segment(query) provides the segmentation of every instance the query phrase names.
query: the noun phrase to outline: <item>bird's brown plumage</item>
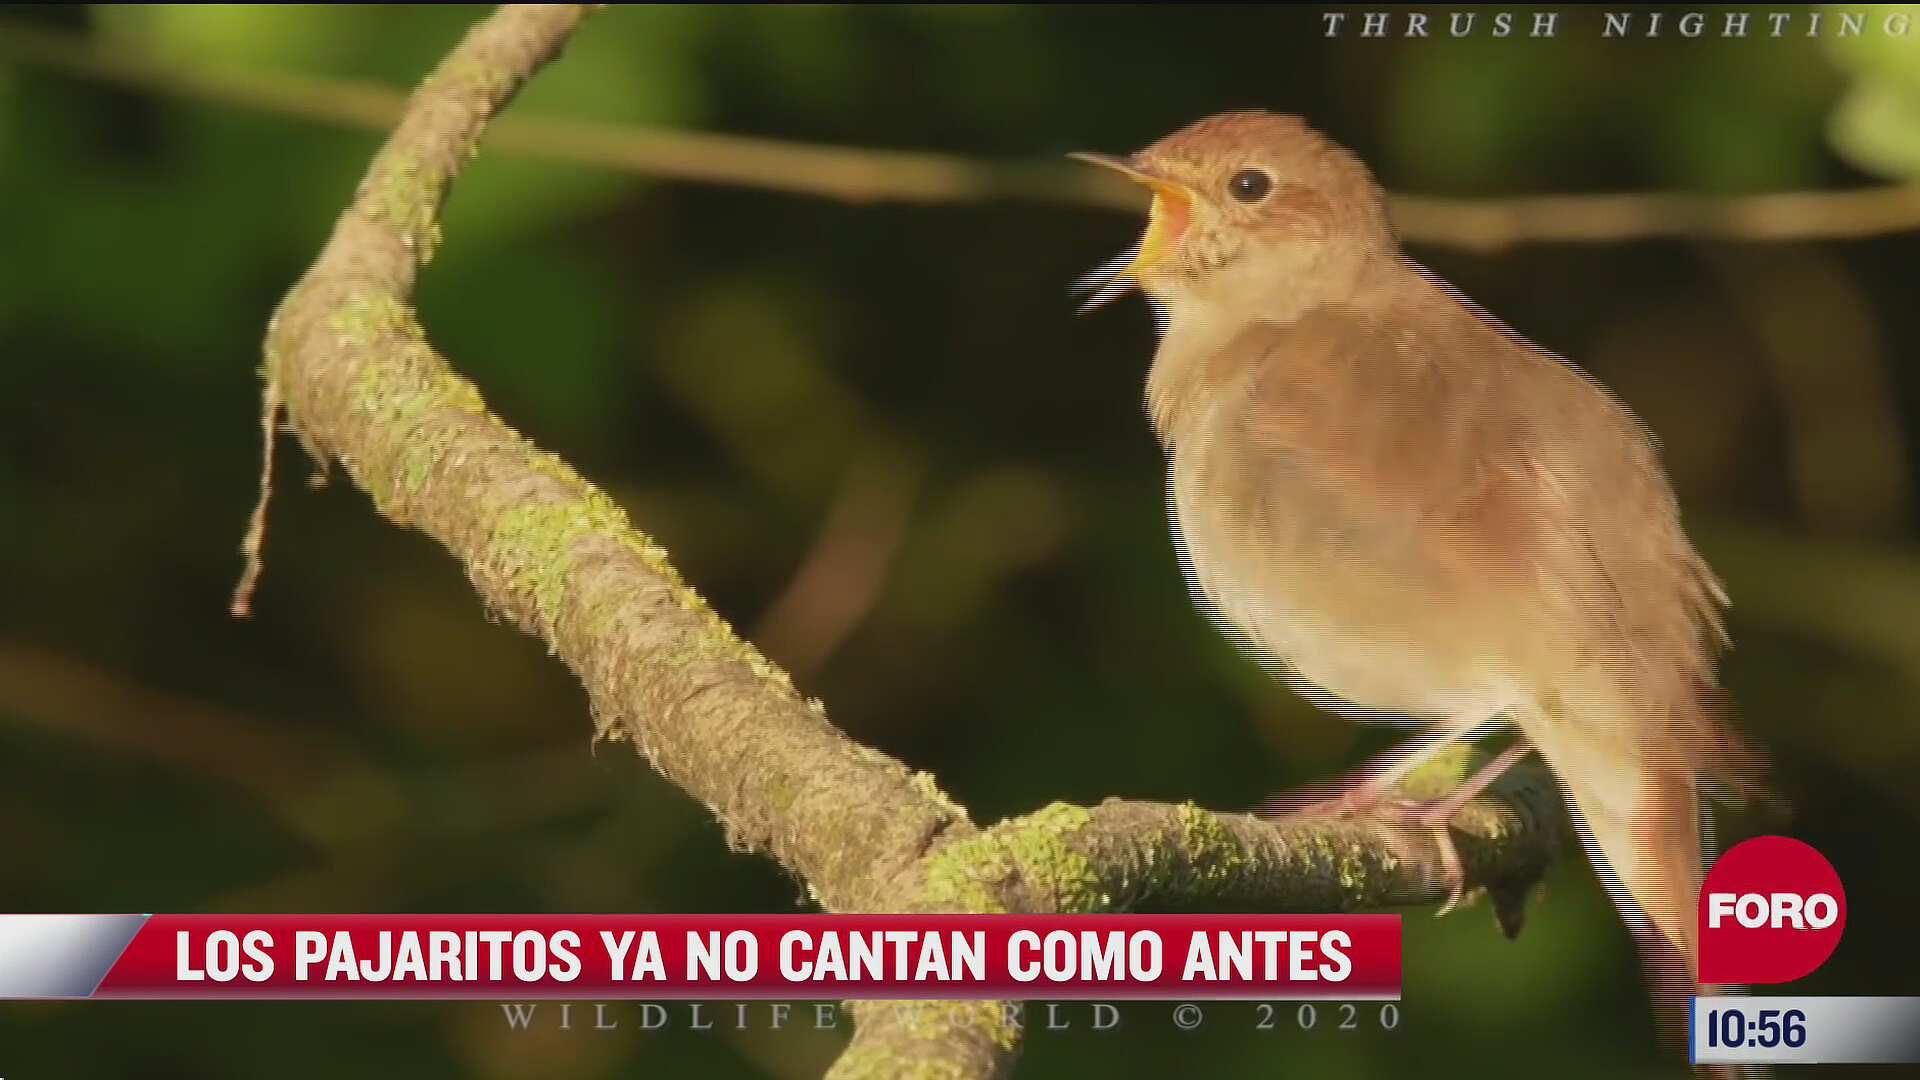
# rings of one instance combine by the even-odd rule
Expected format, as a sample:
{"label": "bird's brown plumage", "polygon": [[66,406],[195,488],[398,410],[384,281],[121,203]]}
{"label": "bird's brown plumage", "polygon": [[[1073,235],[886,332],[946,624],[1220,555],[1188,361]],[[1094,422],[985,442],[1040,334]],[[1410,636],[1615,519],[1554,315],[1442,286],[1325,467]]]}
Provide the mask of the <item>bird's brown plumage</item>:
{"label": "bird's brown plumage", "polygon": [[[1511,721],[1561,778],[1597,849],[1598,863],[1641,936],[1657,988],[1692,991],[1699,863],[1698,787],[1706,775],[1740,789],[1756,782],[1759,763],[1723,722],[1714,670],[1724,594],[1688,540],[1651,438],[1621,403],[1583,373],[1499,325],[1397,251],[1379,188],[1359,160],[1291,117],[1239,112],[1202,121],[1135,155],[1131,167],[1189,193],[1176,238],[1158,262],[1129,270],[1168,315],[1148,383],[1149,414],[1170,458],[1173,512],[1194,581],[1222,616],[1308,681],[1347,701],[1431,719],[1444,730],[1463,732],[1499,715]],[[1232,194],[1232,178],[1250,169],[1268,174],[1271,193],[1251,201]]]}

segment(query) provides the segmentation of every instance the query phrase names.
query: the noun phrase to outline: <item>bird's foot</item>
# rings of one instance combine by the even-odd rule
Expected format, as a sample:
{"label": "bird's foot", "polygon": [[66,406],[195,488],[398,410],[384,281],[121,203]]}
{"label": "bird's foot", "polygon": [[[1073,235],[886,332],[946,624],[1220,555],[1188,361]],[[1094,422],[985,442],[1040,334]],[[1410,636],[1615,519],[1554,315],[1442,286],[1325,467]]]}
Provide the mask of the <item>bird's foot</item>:
{"label": "bird's foot", "polygon": [[1445,915],[1460,903],[1465,891],[1464,868],[1448,828],[1461,803],[1451,798],[1424,801],[1395,796],[1391,787],[1362,781],[1329,794],[1327,786],[1312,787],[1271,797],[1257,812],[1259,816],[1284,822],[1331,817],[1346,818],[1368,817],[1392,827],[1427,833],[1434,843],[1438,860],[1438,883],[1446,889],[1446,900],[1436,914]]}
{"label": "bird's foot", "polygon": [[1400,800],[1385,804],[1388,814],[1400,818],[1398,824],[1427,831],[1434,843],[1438,864],[1436,872],[1438,883],[1446,888],[1446,900],[1435,914],[1444,916],[1458,905],[1464,895],[1465,877],[1463,864],[1451,835],[1450,825],[1469,802],[1483,794],[1522,757],[1531,751],[1525,743],[1517,743],[1501,752],[1446,796],[1427,802]]}
{"label": "bird's foot", "polygon": [[1447,915],[1462,901],[1465,889],[1465,875],[1463,863],[1451,836],[1450,823],[1462,807],[1460,802],[1450,797],[1429,801],[1398,799],[1382,800],[1375,809],[1375,817],[1389,825],[1426,832],[1434,845],[1437,862],[1435,872],[1437,883],[1446,890],[1445,900],[1435,913],[1436,917]]}
{"label": "bird's foot", "polygon": [[1411,831],[1424,831],[1434,841],[1437,883],[1446,889],[1446,900],[1436,914],[1445,915],[1459,904],[1465,892],[1465,869],[1450,832],[1450,824],[1469,802],[1478,797],[1530,750],[1525,743],[1516,743],[1493,758],[1446,796],[1431,800],[1417,800],[1398,795],[1396,785],[1406,776],[1416,758],[1404,755],[1398,763],[1365,779],[1311,787],[1270,799],[1257,811],[1258,815],[1286,821],[1310,817],[1371,817],[1387,825]]}

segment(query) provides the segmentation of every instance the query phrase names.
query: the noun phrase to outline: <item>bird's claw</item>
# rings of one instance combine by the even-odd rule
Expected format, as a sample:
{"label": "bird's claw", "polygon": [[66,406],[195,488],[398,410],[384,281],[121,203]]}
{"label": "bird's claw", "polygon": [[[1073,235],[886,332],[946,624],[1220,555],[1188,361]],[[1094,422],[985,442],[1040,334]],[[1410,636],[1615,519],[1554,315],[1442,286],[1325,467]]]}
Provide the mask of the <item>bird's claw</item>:
{"label": "bird's claw", "polygon": [[1440,917],[1447,915],[1461,902],[1464,893],[1465,879],[1464,870],[1448,829],[1445,824],[1430,827],[1440,859],[1440,882],[1448,888],[1446,898],[1434,915]]}
{"label": "bird's claw", "polygon": [[1446,889],[1444,901],[1435,913],[1436,918],[1447,915],[1461,903],[1465,890],[1464,867],[1451,836],[1450,823],[1459,806],[1448,798],[1429,802],[1410,800],[1384,800],[1378,806],[1379,817],[1392,824],[1426,831],[1433,841],[1438,860],[1437,883]]}

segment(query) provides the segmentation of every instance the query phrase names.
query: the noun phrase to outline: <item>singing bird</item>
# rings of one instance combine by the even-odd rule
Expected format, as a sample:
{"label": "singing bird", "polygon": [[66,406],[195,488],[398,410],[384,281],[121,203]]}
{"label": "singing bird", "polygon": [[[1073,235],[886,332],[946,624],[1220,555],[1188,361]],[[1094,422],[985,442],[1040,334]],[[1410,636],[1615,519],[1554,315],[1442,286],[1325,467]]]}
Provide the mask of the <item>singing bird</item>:
{"label": "singing bird", "polygon": [[[1701,868],[1700,799],[1705,789],[1758,794],[1763,761],[1727,724],[1714,666],[1724,641],[1722,585],[1688,540],[1651,437],[1620,401],[1575,366],[1522,338],[1400,252],[1381,188],[1359,159],[1292,116],[1238,111],[1201,120],[1130,157],[1074,155],[1121,172],[1153,190],[1148,225],[1138,247],[1089,279],[1095,305],[1137,286],[1153,301],[1162,331],[1145,390],[1149,415],[1170,462],[1170,509],[1184,569],[1213,612],[1301,680],[1341,701],[1422,721],[1433,738],[1320,809],[1404,814],[1446,843],[1446,821],[1528,751],[1538,751],[1560,781],[1597,869],[1640,941],[1657,992],[1669,998],[1696,990],[1695,922]],[[1445,799],[1410,807],[1390,797],[1394,784],[1433,750],[1491,725],[1510,725],[1520,739]],[[1449,885],[1458,899],[1459,863],[1452,859]]]}

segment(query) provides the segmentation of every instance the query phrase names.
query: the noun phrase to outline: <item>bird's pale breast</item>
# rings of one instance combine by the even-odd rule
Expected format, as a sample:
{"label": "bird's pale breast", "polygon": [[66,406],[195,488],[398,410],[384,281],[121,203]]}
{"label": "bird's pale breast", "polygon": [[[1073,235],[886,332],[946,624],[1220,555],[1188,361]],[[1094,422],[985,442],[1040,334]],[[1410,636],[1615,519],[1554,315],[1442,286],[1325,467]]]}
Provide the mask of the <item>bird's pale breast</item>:
{"label": "bird's pale breast", "polygon": [[1466,716],[1495,711],[1519,695],[1505,644],[1509,631],[1460,594],[1451,569],[1435,561],[1403,524],[1355,517],[1340,495],[1282,456],[1251,463],[1219,439],[1199,438],[1173,451],[1171,510],[1191,581],[1220,617],[1245,633],[1254,645],[1315,686],[1351,703],[1412,715]]}
{"label": "bird's pale breast", "polygon": [[1339,316],[1246,334],[1191,371],[1199,372],[1170,433],[1171,509],[1193,583],[1220,616],[1312,684],[1353,703],[1408,714],[1468,717],[1501,710],[1530,696],[1517,673],[1562,669],[1568,627],[1553,628],[1554,605],[1543,598],[1525,511],[1512,505],[1500,476],[1510,464],[1494,426],[1465,415],[1458,403],[1484,396],[1478,387],[1437,379],[1418,355],[1431,349],[1389,326]]}

